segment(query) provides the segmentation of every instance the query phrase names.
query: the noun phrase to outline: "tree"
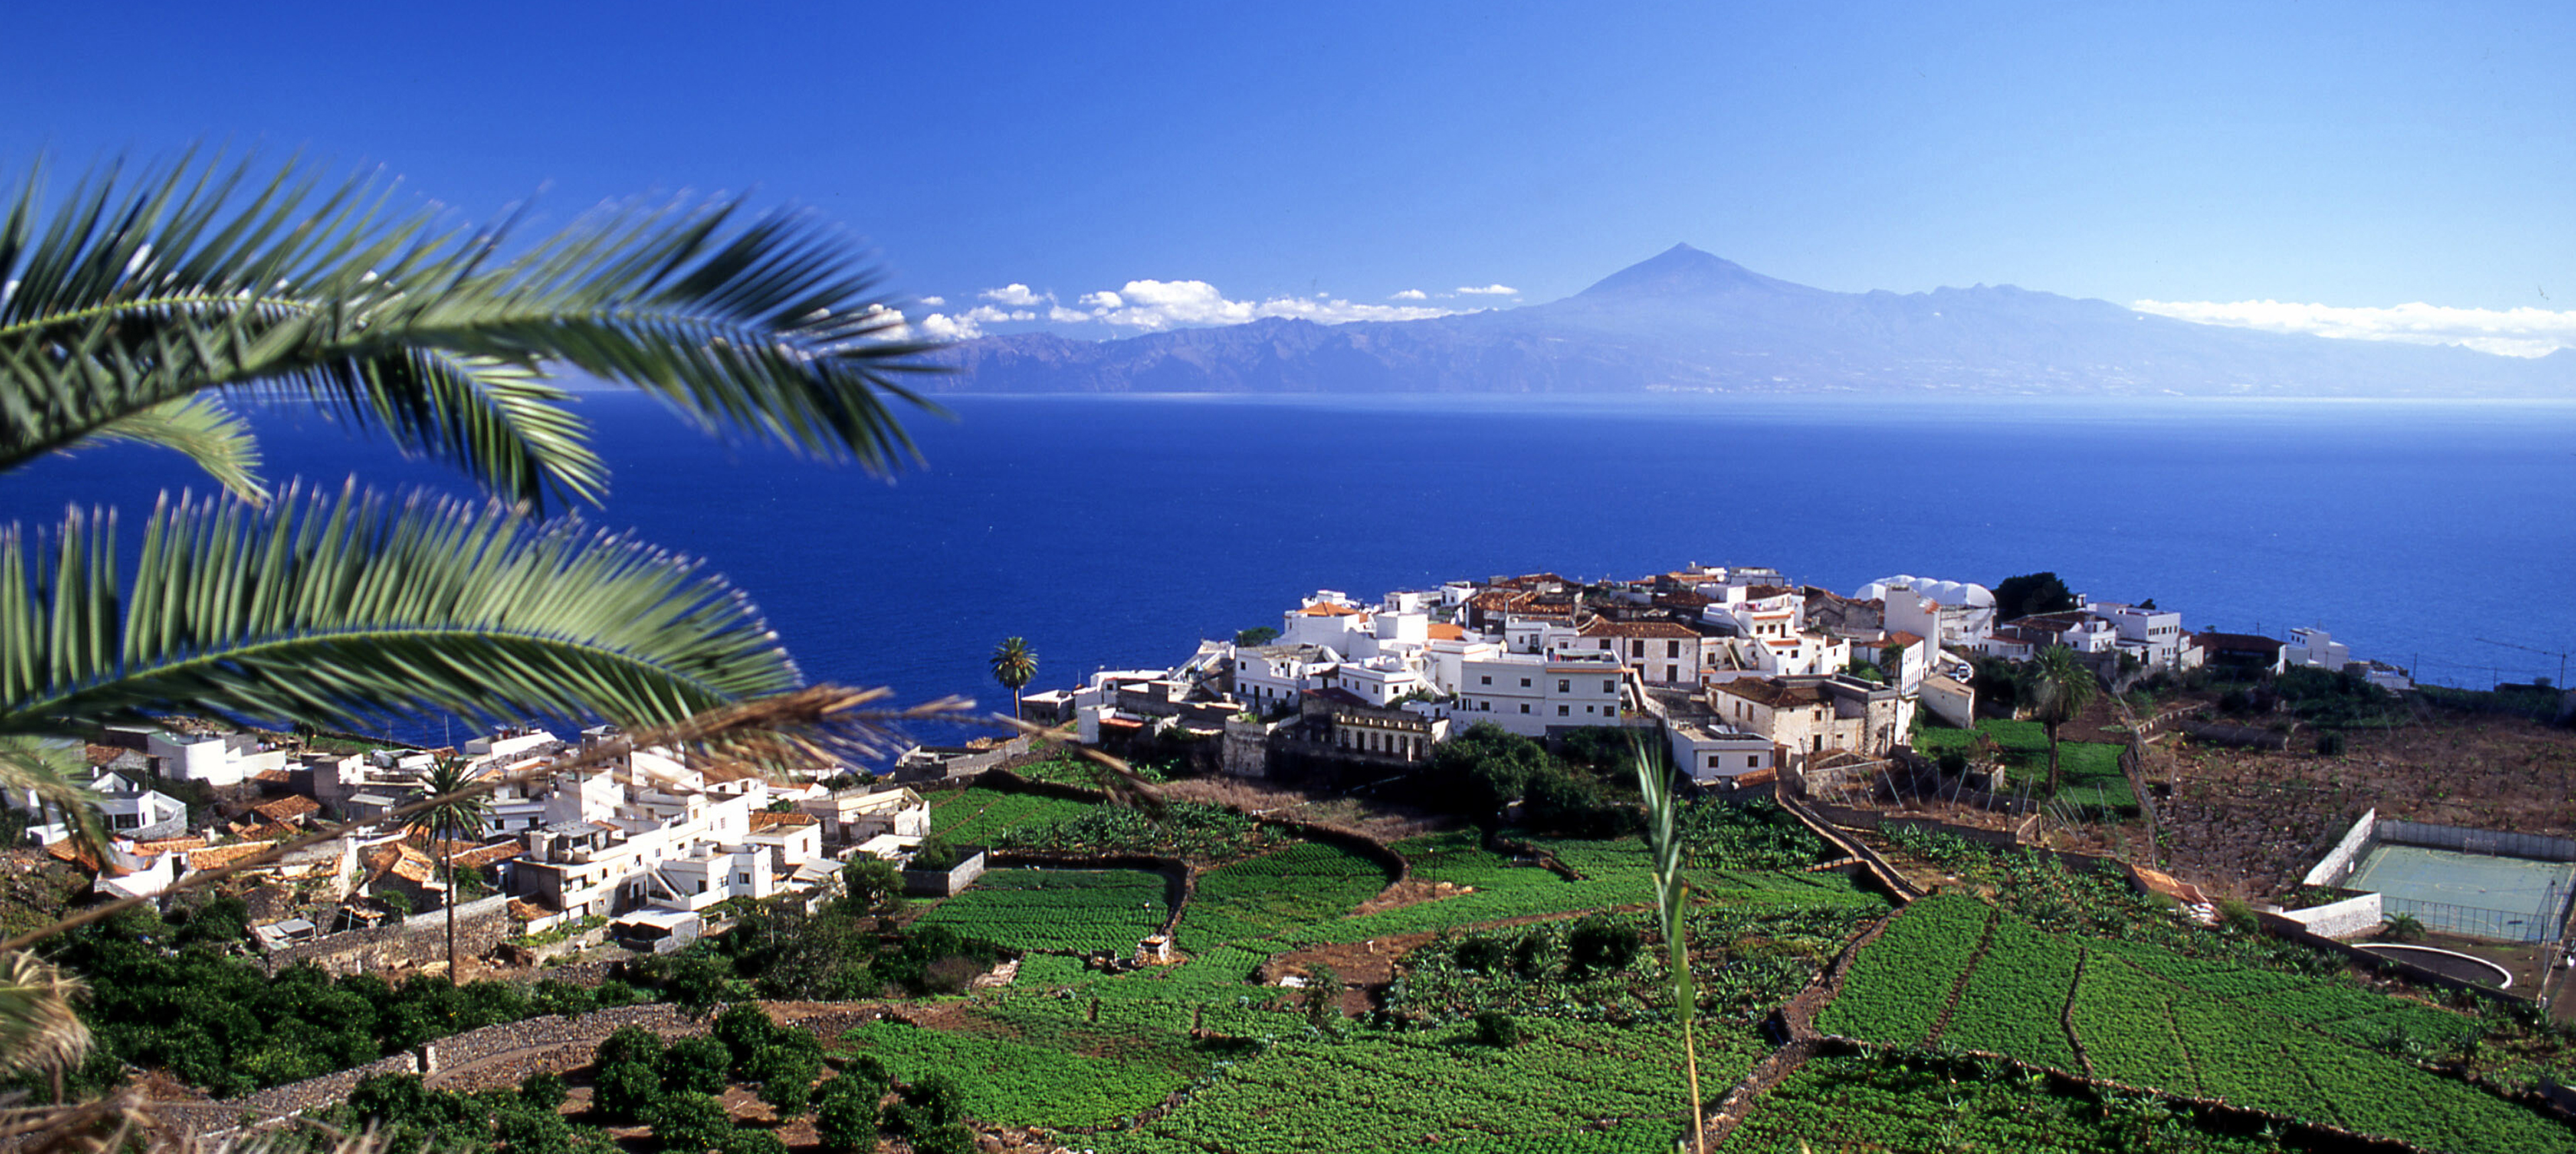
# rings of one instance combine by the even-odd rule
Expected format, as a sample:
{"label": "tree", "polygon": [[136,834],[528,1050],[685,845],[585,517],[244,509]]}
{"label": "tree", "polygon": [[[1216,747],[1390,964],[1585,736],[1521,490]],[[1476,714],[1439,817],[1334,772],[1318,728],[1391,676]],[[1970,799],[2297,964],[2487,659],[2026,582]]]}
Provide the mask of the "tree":
{"label": "tree", "polygon": [[[750,214],[735,200],[611,209],[526,243],[501,228],[454,229],[428,203],[406,210],[364,176],[334,181],[311,166],[185,161],[145,171],[108,166],[59,197],[31,170],[0,221],[0,473],[85,445],[126,440],[182,451],[223,485],[225,496],[165,498],[144,523],[138,562],[123,558],[113,515],[76,509],[52,530],[0,532],[0,785],[60,808],[88,841],[98,839],[94,805],[58,747],[38,739],[178,710],[237,722],[352,731],[400,718],[584,716],[645,729],[796,685],[798,674],[756,610],[722,581],[639,542],[532,516],[559,502],[598,502],[608,476],[570,393],[547,380],[561,368],[650,393],[701,425],[884,471],[913,454],[888,400],[922,401],[891,378],[928,346],[907,341],[850,238],[800,212]],[[269,490],[251,428],[225,401],[242,395],[303,400],[337,420],[463,468],[497,503]],[[40,1024],[56,1012],[12,998],[0,1015]],[[59,1049],[34,1034],[0,1061]]]}
{"label": "tree", "polygon": [[876,1093],[832,1092],[832,1088],[847,1080],[845,1075],[828,1081],[814,1123],[817,1136],[825,1150],[838,1154],[854,1154],[875,1148],[878,1129],[880,1086]]}
{"label": "tree", "polygon": [[666,1089],[674,1093],[721,1094],[728,1086],[733,1063],[731,1052],[722,1041],[708,1035],[697,1035],[674,1042],[662,1055],[658,1068]]}
{"label": "tree", "polygon": [[1339,1000],[1343,985],[1337,973],[1330,965],[1315,963],[1308,966],[1305,1006],[1310,1026],[1324,1030],[1340,1018]]}
{"label": "tree", "polygon": [[424,782],[425,792],[437,803],[415,816],[409,829],[439,850],[448,886],[441,904],[445,907],[445,932],[449,984],[454,985],[459,982],[455,924],[458,895],[455,858],[460,844],[468,834],[481,834],[492,812],[489,794],[471,791],[473,776],[460,758],[443,757],[434,762]]}
{"label": "tree", "polygon": [[1995,587],[1995,621],[2003,622],[2031,615],[2066,611],[2079,607],[2073,593],[2053,571],[2043,571],[2006,578]]}
{"label": "tree", "polygon": [[2022,703],[2043,726],[2049,742],[2048,792],[2053,796],[2060,787],[2059,728],[2081,714],[2094,698],[2097,687],[2094,673],[2084,666],[2070,647],[2054,644],[2038,652],[2021,682]]}
{"label": "tree", "polygon": [[734,1131],[730,1114],[718,1100],[706,1093],[681,1092],[667,1095],[647,1110],[643,1119],[651,1128],[655,1145],[667,1154],[693,1154],[714,1150],[723,1145]]}
{"label": "tree", "polygon": [[2421,940],[2427,933],[2425,925],[2417,916],[2410,913],[2395,913],[2387,916],[2384,920],[2383,935],[2392,941],[2402,943]]}
{"label": "tree", "polygon": [[1641,934],[1625,920],[1614,915],[1596,914],[1579,921],[1568,935],[1568,964],[1577,971],[1585,974],[1621,970],[1633,962],[1641,947]]}
{"label": "tree", "polygon": [[1256,647],[1270,644],[1280,636],[1280,632],[1277,628],[1268,626],[1260,626],[1238,631],[1234,638],[1234,644],[1240,647]]}
{"label": "tree", "polygon": [[989,666],[997,682],[1012,694],[1014,719],[1020,716],[1020,691],[1037,676],[1038,656],[1021,637],[1012,636],[998,645],[989,659]]}
{"label": "tree", "polygon": [[628,1060],[601,1065],[595,1074],[592,1104],[599,1113],[612,1120],[628,1122],[641,1120],[663,1096],[663,1079],[651,1066],[639,1061]]}
{"label": "tree", "polygon": [[749,1074],[758,1085],[758,1094],[762,1101],[772,1107],[776,1117],[783,1121],[802,1114],[812,1102],[814,1083],[822,1071],[821,1058],[813,1052],[785,1046],[771,1046],[755,1055]]}
{"label": "tree", "polygon": [[1488,1009],[1477,1012],[1473,1019],[1478,1043],[1491,1047],[1507,1049],[1518,1045],[1522,1038],[1521,1027],[1509,1014],[1499,1010]]}
{"label": "tree", "polygon": [[841,872],[846,892],[853,906],[860,912],[876,912],[892,908],[901,903],[904,890],[902,871],[892,862],[871,856],[856,856]]}

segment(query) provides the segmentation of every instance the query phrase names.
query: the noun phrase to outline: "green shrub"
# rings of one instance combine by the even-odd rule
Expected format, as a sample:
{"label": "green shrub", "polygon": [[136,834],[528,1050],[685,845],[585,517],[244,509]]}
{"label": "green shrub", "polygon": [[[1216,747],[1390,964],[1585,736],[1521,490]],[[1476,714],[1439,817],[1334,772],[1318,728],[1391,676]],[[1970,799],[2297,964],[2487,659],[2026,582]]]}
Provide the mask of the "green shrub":
{"label": "green shrub", "polygon": [[697,1154],[723,1146],[734,1133],[732,1119],[723,1105],[712,1096],[700,1093],[673,1093],[653,1105],[643,1119],[652,1129],[655,1146],[668,1154]]}
{"label": "green shrub", "polygon": [[545,1070],[528,1075],[522,1080],[518,1090],[521,1100],[534,1109],[552,1111],[558,1109],[568,1097],[564,1079],[559,1075]]}
{"label": "green shrub", "polygon": [[1596,914],[1578,922],[1567,938],[1570,967],[1586,974],[1623,969],[1635,959],[1641,947],[1641,935],[1627,920],[1613,915]]}
{"label": "green shrub", "polygon": [[666,1088],[675,1093],[722,1094],[729,1084],[733,1058],[724,1043],[710,1036],[701,1035],[680,1040],[666,1050],[658,1067]]}
{"label": "green shrub", "polygon": [[608,1036],[596,1049],[594,1063],[601,1068],[629,1062],[651,1066],[659,1063],[666,1045],[659,1035],[641,1026],[630,1025],[621,1027]]}
{"label": "green shrub", "polygon": [[1485,1010],[1476,1014],[1474,1020],[1477,1040],[1481,1044],[1498,1048],[1508,1048],[1518,1045],[1522,1039],[1522,1032],[1518,1022],[1508,1014],[1498,1010]]}
{"label": "green shrub", "polygon": [[621,1061],[600,1067],[594,1081],[593,1108],[611,1121],[632,1122],[641,1120],[663,1095],[663,1078],[652,1068],[638,1061]]}
{"label": "green shrub", "polygon": [[1499,972],[1506,960],[1507,949],[1499,940],[1479,935],[1466,938],[1457,945],[1454,955],[1457,964],[1462,968],[1490,974]]}

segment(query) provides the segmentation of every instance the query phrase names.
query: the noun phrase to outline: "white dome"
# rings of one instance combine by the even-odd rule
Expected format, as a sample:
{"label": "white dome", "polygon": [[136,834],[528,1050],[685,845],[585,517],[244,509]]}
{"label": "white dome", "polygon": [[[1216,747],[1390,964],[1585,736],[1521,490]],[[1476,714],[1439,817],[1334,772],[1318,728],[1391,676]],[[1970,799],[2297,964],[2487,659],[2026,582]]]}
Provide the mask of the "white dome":
{"label": "white dome", "polygon": [[1982,585],[1920,578],[1909,575],[1897,575],[1872,582],[1862,587],[1855,595],[1855,599],[1866,600],[1882,599],[1889,588],[1904,586],[1944,606],[1992,607],[1995,603],[1993,593]]}

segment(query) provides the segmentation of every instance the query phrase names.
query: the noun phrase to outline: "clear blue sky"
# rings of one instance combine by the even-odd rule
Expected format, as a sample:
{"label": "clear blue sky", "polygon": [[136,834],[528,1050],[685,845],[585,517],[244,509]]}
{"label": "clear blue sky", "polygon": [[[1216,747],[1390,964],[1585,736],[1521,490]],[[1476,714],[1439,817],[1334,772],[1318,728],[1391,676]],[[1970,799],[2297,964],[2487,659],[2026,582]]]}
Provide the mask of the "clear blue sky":
{"label": "clear blue sky", "polygon": [[1237,299],[1323,292],[1355,301],[1499,282],[1548,300],[1681,240],[1790,280],[1849,290],[1989,282],[2102,298],[2567,309],[2576,285],[2576,5],[1808,5],[1026,4],[212,5],[19,5],[6,20],[11,62],[0,74],[0,169],[16,172],[40,149],[77,168],[110,151],[160,157],[199,139],[378,164],[477,218],[543,187],[544,217],[559,221],[598,199],[652,190],[745,188],[814,205],[874,239],[906,291],[960,300],[1013,281],[1070,299],[1138,279],[1207,280]]}

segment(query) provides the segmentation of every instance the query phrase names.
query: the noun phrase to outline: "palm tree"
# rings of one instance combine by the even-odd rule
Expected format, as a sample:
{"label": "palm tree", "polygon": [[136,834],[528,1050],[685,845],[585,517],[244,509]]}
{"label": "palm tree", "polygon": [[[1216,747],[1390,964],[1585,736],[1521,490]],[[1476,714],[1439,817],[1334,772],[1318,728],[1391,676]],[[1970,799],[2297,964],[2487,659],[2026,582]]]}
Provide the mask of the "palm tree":
{"label": "palm tree", "polygon": [[2080,662],[2072,649],[2063,645],[2053,645],[2037,653],[2019,685],[2023,704],[2043,726],[2049,742],[2048,792],[2053,796],[2060,788],[2059,726],[2079,716],[2092,700],[2097,689],[2095,675]]}
{"label": "palm tree", "polygon": [[466,835],[480,835],[490,818],[491,802],[489,794],[469,791],[474,777],[460,758],[442,757],[435,762],[424,782],[425,792],[437,803],[413,816],[410,831],[428,840],[433,847],[444,846],[442,856],[446,886],[444,898],[448,974],[452,986],[459,982],[455,930],[455,912],[458,896],[454,861],[459,843]]}
{"label": "palm tree", "polygon": [[1005,639],[994,651],[989,661],[990,668],[998,683],[1011,692],[1014,706],[1012,715],[1016,720],[1020,715],[1020,691],[1035,678],[1038,667],[1038,656],[1021,637],[1013,636]]}
{"label": "palm tree", "polygon": [[[365,177],[332,180],[301,161],[263,168],[189,159],[138,174],[112,164],[53,197],[39,165],[0,204],[0,474],[50,454],[117,439],[183,451],[223,485],[225,496],[164,498],[144,522],[139,557],[123,553],[113,512],[75,509],[55,528],[0,527],[0,788],[33,789],[94,830],[91,802],[46,738],[168,711],[343,729],[455,713],[490,722],[539,715],[595,716],[640,729],[794,687],[800,677],[754,608],[725,582],[668,553],[571,523],[530,520],[552,503],[599,501],[608,473],[554,371],[570,370],[649,393],[702,427],[884,471],[912,456],[890,401],[923,402],[891,378],[930,346],[910,341],[849,238],[798,212],[751,214],[735,199],[609,209],[541,239],[450,227],[432,207],[405,208]],[[498,499],[489,505],[363,491],[271,493],[248,424],[226,404],[242,397],[303,402],[415,454],[455,463]],[[0,1060],[13,1055],[20,1004],[0,997]]]}

